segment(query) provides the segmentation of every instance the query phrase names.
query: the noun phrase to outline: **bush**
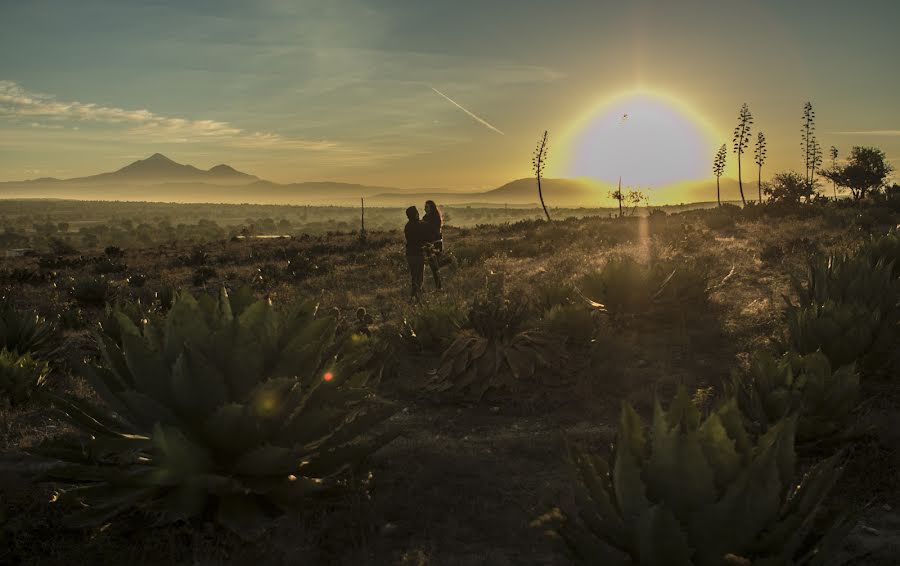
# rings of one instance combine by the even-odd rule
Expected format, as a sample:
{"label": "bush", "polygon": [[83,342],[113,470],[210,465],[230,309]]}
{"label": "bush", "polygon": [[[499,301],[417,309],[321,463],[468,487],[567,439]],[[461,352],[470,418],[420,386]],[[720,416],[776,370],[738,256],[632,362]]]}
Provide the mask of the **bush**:
{"label": "bush", "polygon": [[101,276],[96,278],[88,277],[82,277],[75,280],[70,290],[71,296],[80,304],[84,306],[99,307],[106,303],[111,295],[111,289],[108,281],[105,277]]}
{"label": "bush", "polygon": [[677,311],[683,314],[700,314],[708,300],[709,284],[708,270],[699,263],[686,261],[659,261],[651,265],[643,264],[628,256],[618,256],[610,259],[602,270],[588,273],[581,279],[580,286],[586,297],[604,305],[609,312],[614,314],[647,315],[669,311]]}
{"label": "bush", "polygon": [[45,443],[38,452],[64,460],[68,465],[51,470],[45,478],[78,486],[63,492],[58,501],[76,501],[83,507],[68,518],[73,526],[96,525],[133,508],[148,513],[163,521],[185,520],[210,513],[218,523],[244,536],[258,535],[282,509],[301,506],[314,494],[338,486],[342,471],[355,464],[393,436],[370,436],[371,428],[393,414],[392,406],[374,401],[366,390],[346,386],[350,375],[337,372],[344,345],[335,341],[335,321],[330,317],[316,318],[316,305],[302,302],[281,316],[268,301],[255,301],[247,290],[230,297],[223,290],[219,297],[179,294],[167,316],[138,329],[120,312],[122,348],[110,336],[100,333],[102,365],[84,367],[86,377],[107,407],[98,409],[76,398],[53,395],[54,403],[86,437]]}
{"label": "bush", "polygon": [[22,354],[28,353],[37,357],[46,358],[52,355],[55,351],[54,342],[55,342],[53,325],[35,313],[31,312],[27,313],[18,311],[9,302],[0,303],[0,348]]}
{"label": "bush", "polygon": [[49,372],[49,368],[46,362],[34,360],[29,353],[21,354],[3,348],[0,352],[0,396],[7,399],[12,405],[21,404],[29,400],[37,389],[43,386]]}
{"label": "bush", "polygon": [[565,543],[573,557],[585,564],[624,564],[622,553],[641,566],[685,565],[716,566],[727,563],[780,564],[803,564],[810,555],[829,556],[833,539],[813,537],[811,530],[820,505],[840,474],[838,457],[833,457],[814,466],[803,478],[797,474],[794,447],[796,420],[793,416],[780,421],[755,443],[749,436],[733,399],[703,419],[682,387],[666,413],[656,401],[651,427],[646,427],[631,406],[624,406],[611,464],[588,452],[573,451],[572,459],[580,473],[584,488],[577,515],[558,512],[546,517],[556,525],[554,531]]}
{"label": "bush", "polygon": [[878,371],[897,361],[896,343],[900,318],[900,280],[893,278],[892,265],[886,265],[880,259],[872,266],[873,257],[863,254],[852,256],[836,256],[828,258],[816,258],[810,261],[805,281],[793,280],[794,291],[798,296],[798,303],[788,301],[785,316],[787,325],[779,344],[782,351],[794,351],[801,354],[808,354],[821,350],[835,368],[858,362],[866,372]]}
{"label": "bush", "polygon": [[777,359],[769,353],[756,355],[751,362],[749,375],[735,380],[734,387],[742,412],[765,431],[784,418],[795,412],[799,414],[798,439],[804,441],[822,441],[840,437],[851,429],[851,414],[857,406],[859,399],[859,376],[852,364],[833,371],[828,358],[819,351],[805,356],[789,353]]}
{"label": "bush", "polygon": [[495,291],[485,299],[476,299],[469,314],[467,327],[442,355],[437,374],[437,390],[463,394],[474,400],[479,400],[489,391],[504,390],[516,393],[525,384],[533,381],[536,371],[560,359],[563,355],[559,344],[541,332],[522,330],[528,315],[524,304],[518,301],[509,301]]}
{"label": "bush", "polygon": [[407,335],[416,350],[431,353],[442,353],[456,337],[464,321],[464,315],[456,305],[451,303],[420,305],[405,322]]}

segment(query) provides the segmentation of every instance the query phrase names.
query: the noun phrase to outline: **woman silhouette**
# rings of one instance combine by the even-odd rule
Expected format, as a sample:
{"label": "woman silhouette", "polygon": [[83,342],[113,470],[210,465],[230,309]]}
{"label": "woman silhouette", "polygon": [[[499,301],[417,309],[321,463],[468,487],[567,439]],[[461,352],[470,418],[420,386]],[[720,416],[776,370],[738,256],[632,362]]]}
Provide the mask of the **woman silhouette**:
{"label": "woman silhouette", "polygon": [[442,217],[434,201],[430,200],[425,202],[425,214],[422,220],[425,227],[425,237],[428,263],[434,279],[435,285],[437,289],[442,289],[442,283],[439,271],[440,265],[439,257],[443,250],[442,231]]}

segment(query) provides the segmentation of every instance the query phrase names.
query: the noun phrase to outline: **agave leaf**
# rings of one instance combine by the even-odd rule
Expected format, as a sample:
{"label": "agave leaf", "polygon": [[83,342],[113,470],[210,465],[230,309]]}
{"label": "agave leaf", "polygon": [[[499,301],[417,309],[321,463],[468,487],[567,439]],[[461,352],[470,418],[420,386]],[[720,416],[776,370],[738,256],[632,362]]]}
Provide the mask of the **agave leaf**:
{"label": "agave leaf", "polygon": [[102,357],[111,370],[116,376],[118,381],[123,384],[123,388],[134,388],[134,383],[124,355],[116,343],[108,336],[100,332],[97,336],[97,341]]}
{"label": "agave leaf", "polygon": [[704,455],[715,473],[715,482],[718,490],[722,490],[733,481],[741,469],[743,462],[735,447],[735,441],[729,437],[719,415],[714,413],[705,420],[699,430],[699,439]]}
{"label": "agave leaf", "polygon": [[627,528],[631,528],[637,519],[651,506],[646,494],[646,487],[641,477],[642,473],[640,462],[643,458],[647,443],[643,424],[640,418],[630,405],[624,404],[615,449],[614,463],[612,473],[612,484],[618,508]]}
{"label": "agave leaf", "polygon": [[312,447],[316,449],[328,449],[354,440],[380,423],[384,422],[398,411],[398,407],[390,403],[371,403],[364,411],[352,413],[350,417],[317,442],[311,444],[307,443],[306,448]]}
{"label": "agave leaf", "polygon": [[776,525],[765,533],[755,544],[757,552],[780,548],[785,556],[794,556],[803,542],[803,532],[801,528],[804,523],[812,521],[815,509],[822,501],[841,475],[840,465],[844,455],[839,453],[816,465],[799,484],[782,510],[780,519]]}
{"label": "agave leaf", "polygon": [[149,396],[162,404],[170,404],[172,397],[168,381],[169,369],[157,353],[150,350],[144,340],[139,335],[130,333],[122,333],[123,353],[136,390]]}
{"label": "agave leaf", "polygon": [[169,523],[181,520],[185,521],[201,514],[205,508],[209,499],[207,490],[202,486],[194,485],[188,483],[171,488],[161,497],[148,506],[148,511],[155,512],[161,516],[159,523]]}
{"label": "agave leaf", "polygon": [[646,482],[648,495],[651,500],[663,502],[678,518],[684,518],[700,507],[710,504],[716,500],[714,473],[703,451],[697,429],[693,428],[694,416],[683,403],[675,408],[684,420],[674,421],[671,413],[666,415],[657,399],[655,404],[650,457],[646,464],[644,477]]}
{"label": "agave leaf", "polygon": [[261,536],[271,522],[271,518],[263,509],[257,501],[256,495],[230,495],[219,498],[218,507],[216,517],[218,523],[224,526],[245,540],[253,540]]}
{"label": "agave leaf", "polygon": [[357,466],[367,457],[397,437],[400,433],[399,427],[394,426],[373,437],[321,451],[311,456],[307,464],[301,467],[301,473],[305,476],[315,478],[328,478],[346,469]]}
{"label": "agave leaf", "polygon": [[252,289],[248,287],[243,287],[228,296],[228,303],[233,316],[234,317],[239,317],[251,305],[256,302]]}
{"label": "agave leaf", "polygon": [[45,393],[46,397],[61,411],[70,422],[96,435],[105,436],[112,436],[124,434],[125,425],[82,400],[70,396],[66,396],[49,393]]}
{"label": "agave leaf", "polygon": [[243,405],[231,403],[220,407],[211,414],[203,425],[204,436],[215,449],[232,456],[241,454],[261,441],[261,434],[257,426],[257,420],[246,414]]}
{"label": "agave leaf", "polygon": [[67,516],[63,520],[65,525],[71,528],[77,528],[94,527],[105,523],[110,519],[123,512],[135,506],[155,493],[155,488],[112,487],[104,484],[89,486],[72,489],[65,492],[65,497],[61,497],[60,501],[67,499],[83,500],[93,502],[81,510]]}
{"label": "agave leaf", "polygon": [[643,566],[693,566],[692,555],[693,553],[686,536],[672,512],[663,504],[657,504],[647,509],[637,520],[637,544],[639,563]]}
{"label": "agave leaf", "polygon": [[189,293],[179,293],[163,323],[164,338],[163,351],[166,364],[173,364],[181,352],[185,344],[191,344],[197,347],[203,347],[211,333],[211,330],[206,323],[197,301]]}
{"label": "agave leaf", "polygon": [[628,548],[627,538],[624,524],[613,502],[611,495],[612,489],[608,464],[603,460],[585,453],[578,453],[573,456],[573,461],[580,473],[583,482],[587,489],[596,512],[597,516],[601,523],[592,529],[596,534],[601,535],[606,541],[619,548]]}
{"label": "agave leaf", "polygon": [[206,472],[214,468],[213,461],[204,448],[191,441],[176,427],[157,424],[154,428],[152,438],[158,465],[178,476],[187,476]]}
{"label": "agave leaf", "polygon": [[233,469],[236,473],[251,476],[287,476],[298,471],[301,463],[298,453],[299,451],[278,446],[268,445],[263,445],[239,457]]}
{"label": "agave leaf", "polygon": [[157,423],[176,425],[178,420],[174,413],[167,407],[158,402],[151,397],[142,393],[130,389],[119,394],[119,397],[127,408],[127,418],[142,431],[150,430]]}
{"label": "agave leaf", "polygon": [[171,390],[174,398],[174,402],[180,414],[191,420],[203,419],[218,407],[224,404],[227,399],[227,394],[224,375],[200,352],[187,345],[177,359],[171,373]]}

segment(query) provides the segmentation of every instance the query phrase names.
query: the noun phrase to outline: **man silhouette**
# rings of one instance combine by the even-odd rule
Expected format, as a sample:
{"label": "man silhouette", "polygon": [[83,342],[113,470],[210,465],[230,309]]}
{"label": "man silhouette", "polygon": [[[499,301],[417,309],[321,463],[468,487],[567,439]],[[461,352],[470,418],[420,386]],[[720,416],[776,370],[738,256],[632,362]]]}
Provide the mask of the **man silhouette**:
{"label": "man silhouette", "polygon": [[411,298],[418,301],[423,282],[425,260],[423,246],[426,242],[426,228],[420,220],[418,210],[414,205],[406,209],[406,213],[408,220],[405,226],[404,231],[406,242],[406,255],[411,277]]}

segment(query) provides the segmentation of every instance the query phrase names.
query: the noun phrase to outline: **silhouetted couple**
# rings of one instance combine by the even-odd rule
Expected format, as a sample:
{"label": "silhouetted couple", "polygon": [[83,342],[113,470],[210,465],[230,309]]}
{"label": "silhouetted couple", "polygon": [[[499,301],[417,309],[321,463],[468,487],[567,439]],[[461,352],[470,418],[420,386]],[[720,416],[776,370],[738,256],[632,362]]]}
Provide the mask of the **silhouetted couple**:
{"label": "silhouetted couple", "polygon": [[440,255],[443,251],[442,230],[442,218],[434,201],[428,200],[425,204],[425,216],[420,220],[418,209],[414,206],[407,208],[406,213],[408,220],[404,230],[406,241],[406,254],[411,277],[411,295],[415,300],[419,297],[423,284],[425,262],[429,264],[434,280],[436,289],[442,289],[442,283],[439,272],[440,264]]}

